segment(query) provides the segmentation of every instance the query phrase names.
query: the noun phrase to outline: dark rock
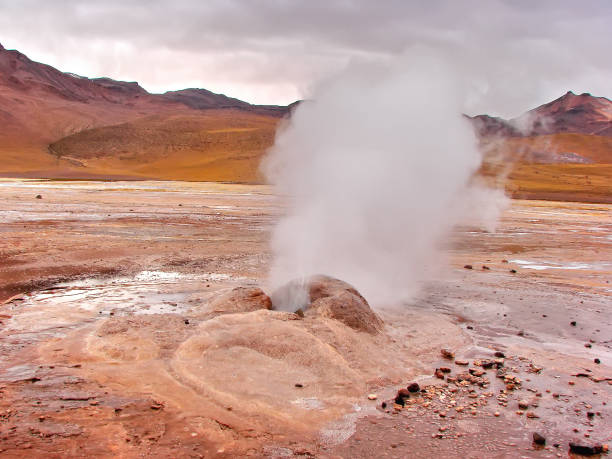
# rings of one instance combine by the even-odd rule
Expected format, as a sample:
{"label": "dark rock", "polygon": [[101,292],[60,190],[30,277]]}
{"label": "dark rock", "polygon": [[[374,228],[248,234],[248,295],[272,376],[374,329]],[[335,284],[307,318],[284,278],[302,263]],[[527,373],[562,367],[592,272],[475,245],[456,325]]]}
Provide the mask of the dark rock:
{"label": "dark rock", "polygon": [[490,270],[490,268],[488,266],[484,265],[482,266],[482,270]]}
{"label": "dark rock", "polygon": [[440,367],[440,371],[442,371],[444,373],[450,373],[451,371],[451,369],[447,367]]}
{"label": "dark rock", "polygon": [[387,406],[387,403],[386,402],[383,402],[382,401],[381,406],[384,410]]}
{"label": "dark rock", "polygon": [[189,323],[190,323],[188,319],[185,319],[184,321],[185,325],[189,325]]}
{"label": "dark rock", "polygon": [[464,265],[464,268],[469,270],[473,269],[473,266],[469,264],[465,264],[467,265]]}
{"label": "dark rock", "polygon": [[409,392],[415,393],[420,391],[420,387],[418,383],[414,382],[409,385],[408,386],[407,388]]}
{"label": "dark rock", "polygon": [[516,334],[519,336],[524,336],[524,334],[525,334],[523,330],[521,330]]}
{"label": "dark rock", "polygon": [[577,322],[575,321],[571,321],[570,324],[572,326],[576,326],[577,324]]}
{"label": "dark rock", "polygon": [[410,392],[407,390],[409,389],[401,388],[403,389],[399,389],[397,393],[397,397],[408,398],[410,398]]}
{"label": "dark rock", "polygon": [[444,348],[440,350],[440,352],[443,357],[447,359],[454,359],[455,355],[451,350]]}
{"label": "dark rock", "polygon": [[546,438],[538,433],[534,431],[533,436],[533,442],[538,445],[545,445],[546,441]]}
{"label": "dark rock", "polygon": [[595,358],[594,361],[594,363],[598,364],[602,363],[601,362],[599,358]]}
{"label": "dark rock", "polygon": [[36,195],[36,199],[42,199],[42,197],[39,193],[39,195]]}
{"label": "dark rock", "polygon": [[585,342],[584,347],[588,348],[592,348],[592,345],[590,343],[586,343]]}
{"label": "dark rock", "polygon": [[294,386],[297,388],[303,388],[303,384],[300,383],[296,383]]}
{"label": "dark rock", "polygon": [[397,396],[394,401],[394,403],[398,405],[403,406],[405,405],[404,397],[398,396]]}
{"label": "dark rock", "polygon": [[482,367],[486,369],[492,368],[495,363],[495,361],[491,360],[483,360],[481,364]]}
{"label": "dark rock", "polygon": [[508,272],[515,274],[513,273],[517,273],[518,272],[514,269],[512,269]]}
{"label": "dark rock", "polygon": [[500,351],[496,351],[494,354],[495,357],[500,358],[504,358],[506,357],[504,353]]}
{"label": "dark rock", "polygon": [[597,454],[601,454],[603,452],[603,448],[601,445],[587,446],[574,443],[570,443],[569,446],[571,452],[577,454],[583,455],[585,456],[589,456]]}

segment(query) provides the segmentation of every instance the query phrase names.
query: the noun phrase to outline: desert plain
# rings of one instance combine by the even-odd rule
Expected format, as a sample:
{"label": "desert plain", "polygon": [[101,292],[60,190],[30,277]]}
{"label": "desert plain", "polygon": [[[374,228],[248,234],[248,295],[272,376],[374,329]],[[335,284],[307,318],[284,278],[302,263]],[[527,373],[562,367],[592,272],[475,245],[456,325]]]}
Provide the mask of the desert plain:
{"label": "desert plain", "polygon": [[[447,260],[408,302],[369,305],[384,323],[378,332],[368,332],[329,317],[269,310],[266,301],[270,232],[285,210],[285,202],[266,185],[148,181],[81,181],[2,179],[0,201],[0,457],[396,457],[568,457],[569,442],[582,446],[605,445],[611,440],[612,348],[612,284],[612,205],[576,202],[512,200],[492,233],[466,224],[457,226],[442,247]],[[398,398],[397,391],[416,381],[420,389]],[[545,445],[534,444],[534,432],[546,438]],[[455,354],[445,359],[442,348]]]}

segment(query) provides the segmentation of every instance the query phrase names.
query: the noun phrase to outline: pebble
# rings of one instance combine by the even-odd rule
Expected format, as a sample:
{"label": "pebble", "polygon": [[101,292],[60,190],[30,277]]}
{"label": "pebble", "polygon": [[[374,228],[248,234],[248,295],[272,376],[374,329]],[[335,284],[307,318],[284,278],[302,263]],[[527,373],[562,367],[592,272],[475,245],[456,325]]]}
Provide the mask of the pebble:
{"label": "pebble", "polygon": [[533,442],[538,445],[545,445],[546,441],[546,438],[538,433],[534,431],[533,436]]}
{"label": "pebble", "polygon": [[377,395],[375,394],[369,394],[368,397],[369,400],[375,400],[377,399]]}
{"label": "pebble", "polygon": [[444,348],[440,350],[440,352],[443,357],[449,359],[453,359],[455,356],[454,352],[451,351],[451,350]]}
{"label": "pebble", "polygon": [[414,382],[407,386],[408,391],[413,393],[418,392],[420,391],[420,387],[418,383]]}
{"label": "pebble", "polygon": [[572,453],[588,456],[603,453],[603,445],[588,446],[574,443],[570,443],[569,446]]}
{"label": "pebble", "polygon": [[467,265],[464,265],[464,268],[469,270],[473,269],[473,266],[469,264],[465,264]]}

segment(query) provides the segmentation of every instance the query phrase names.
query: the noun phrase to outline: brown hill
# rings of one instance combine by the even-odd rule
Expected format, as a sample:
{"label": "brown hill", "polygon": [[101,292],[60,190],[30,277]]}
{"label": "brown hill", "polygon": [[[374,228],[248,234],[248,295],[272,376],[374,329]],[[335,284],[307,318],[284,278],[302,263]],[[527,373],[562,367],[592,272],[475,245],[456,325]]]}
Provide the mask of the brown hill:
{"label": "brown hill", "polygon": [[[0,46],[0,176],[92,178],[135,178],[259,182],[258,164],[265,151],[272,143],[279,120],[290,113],[297,103],[289,106],[257,106],[203,89],[188,89],[151,95],[136,83],[102,78],[91,79],[60,71],[50,66],[32,61],[18,51],[5,49]],[[612,102],[605,98],[569,92],[558,99],[510,120],[481,115],[470,118],[480,138],[485,161],[480,173],[488,180],[502,184],[514,196],[611,202],[612,195]]]}
{"label": "brown hill", "polygon": [[[132,174],[133,164],[125,158],[138,156],[141,163],[149,161],[148,154],[158,162],[159,154],[152,147],[150,139],[166,142],[163,147],[168,151],[179,151],[178,144],[185,151],[195,151],[199,148],[208,148],[210,144],[202,144],[197,136],[188,136],[194,123],[212,129],[227,129],[230,133],[236,124],[249,129],[262,133],[262,120],[266,119],[268,132],[262,137],[269,140],[265,145],[258,136],[248,154],[255,148],[260,156],[271,142],[276,122],[290,110],[286,107],[253,105],[202,89],[191,89],[151,95],[136,83],[116,81],[108,78],[91,79],[61,72],[50,66],[32,61],[20,52],[5,49],[0,45],[0,159],[0,176],[56,177],[138,177],[178,179],[187,177],[183,172],[173,176],[170,169],[164,169],[164,175]],[[92,138],[100,134],[96,128],[121,126],[103,131],[108,145],[123,143],[126,135],[130,138],[129,145],[122,148],[111,147],[103,153],[112,169],[105,170],[99,160],[102,154],[97,144],[78,144],[82,150],[77,154],[68,151],[68,146],[77,144],[70,136],[93,129],[92,133],[79,138]],[[245,167],[231,165],[228,170],[237,172],[235,176],[228,172],[216,179],[223,180],[254,181],[257,176],[254,168],[251,176],[245,177]],[[239,136],[226,142],[229,162],[237,145],[244,145],[244,139]],[[220,142],[215,142],[213,151],[200,150],[202,157],[220,155]],[[186,174],[196,179],[201,176],[212,180],[216,177],[208,172]],[[219,116],[216,124],[211,121],[210,109]],[[202,167],[201,156],[192,167]],[[88,156],[88,161],[84,162],[78,155]],[[133,135],[127,134],[132,128],[136,129]],[[167,126],[163,119],[172,120]],[[137,125],[128,124],[138,120]],[[149,128],[143,126],[150,122]]]}
{"label": "brown hill", "polygon": [[500,136],[507,137],[514,137],[571,133],[606,136],[612,137],[612,101],[603,97],[594,97],[587,93],[577,95],[569,90],[565,95],[551,102],[535,108],[516,118],[508,120],[487,115],[480,115],[469,117],[472,121],[478,134],[482,137]]}
{"label": "brown hill", "polygon": [[177,180],[252,182],[263,182],[257,169],[263,153],[273,142],[278,118],[236,109],[210,109],[202,112],[155,115],[116,125],[100,127],[79,132],[51,144],[49,151],[59,159],[94,174]]}

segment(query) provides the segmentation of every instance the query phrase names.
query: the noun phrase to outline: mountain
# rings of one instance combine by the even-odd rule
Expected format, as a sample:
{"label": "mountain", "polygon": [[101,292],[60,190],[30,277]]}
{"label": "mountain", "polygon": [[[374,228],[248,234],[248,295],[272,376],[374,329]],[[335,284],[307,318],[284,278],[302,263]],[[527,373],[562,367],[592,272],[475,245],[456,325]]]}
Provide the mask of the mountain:
{"label": "mountain", "polygon": [[594,97],[587,93],[577,95],[569,90],[565,95],[549,103],[537,107],[514,119],[506,120],[485,115],[470,117],[480,137],[494,136],[515,137],[569,133],[596,135],[612,137],[612,101],[603,97]]}
{"label": "mountain", "polygon": [[612,101],[602,97],[594,97],[586,93],[577,95],[570,91],[560,98],[531,110],[516,118],[509,120],[483,115],[469,117],[480,140],[480,147],[485,157],[480,174],[494,181],[502,177],[508,193],[517,198],[571,200],[612,203]]}
{"label": "mountain", "polygon": [[[220,161],[219,154],[224,147],[228,163],[227,172],[216,177],[205,171],[200,174],[194,170],[187,175],[191,179],[258,181],[256,159],[246,168],[253,173],[245,177],[244,167],[235,168],[233,162],[245,147],[244,133],[233,137],[229,132],[237,133],[235,124],[251,133],[252,145],[259,157],[272,142],[277,123],[289,113],[290,107],[254,105],[203,89],[189,89],[152,95],[135,82],[116,81],[109,78],[88,78],[60,71],[50,66],[33,61],[19,51],[6,49],[0,46],[0,175],[40,177],[88,177],[161,178],[160,174],[148,175],[141,172],[142,162],[159,161],[159,148],[152,148],[151,139],[162,141],[168,165],[183,164],[185,151],[199,152],[191,156],[196,168],[213,161]],[[214,149],[209,151],[199,135],[194,134],[194,125],[210,130],[226,132],[224,141],[214,140]],[[163,178],[186,178],[184,172],[173,176],[172,167],[165,167]],[[138,167],[129,161],[120,162],[127,157],[140,157]],[[78,135],[77,139],[91,139],[89,143],[78,142],[71,136]],[[216,115],[211,117],[211,109]]]}
{"label": "mountain", "polygon": [[[160,94],[150,94],[136,82],[117,81],[107,78],[88,78],[60,71],[48,65],[35,62],[16,50],[7,50],[0,46],[0,176],[64,178],[201,180],[239,182],[262,182],[258,172],[259,163],[267,148],[272,145],[277,125],[294,110],[298,102],[287,106],[255,105],[204,89],[192,88]],[[469,117],[478,136],[484,159],[479,178],[505,188],[513,197],[612,202],[612,102],[605,98],[583,94],[577,95],[570,91],[561,97],[510,120],[483,115]]]}

